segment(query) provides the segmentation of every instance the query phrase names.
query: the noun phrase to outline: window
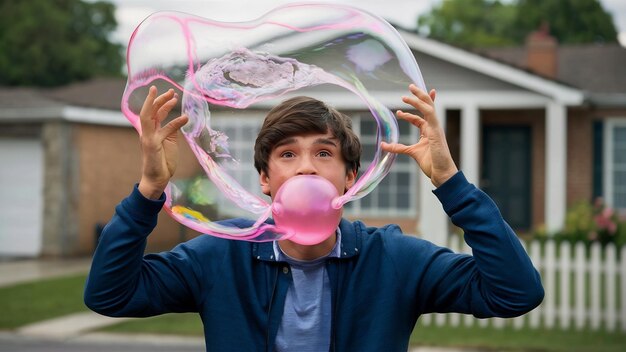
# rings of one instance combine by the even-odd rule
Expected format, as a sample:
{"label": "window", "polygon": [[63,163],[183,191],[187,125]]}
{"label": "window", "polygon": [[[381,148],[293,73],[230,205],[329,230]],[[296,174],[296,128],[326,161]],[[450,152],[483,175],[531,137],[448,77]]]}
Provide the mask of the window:
{"label": "window", "polygon": [[261,193],[260,188],[258,174],[254,166],[254,143],[259,127],[254,120],[242,118],[237,119],[224,119],[214,121],[213,128],[221,131],[229,137],[229,150],[231,155],[237,162],[228,168],[231,175],[241,184],[243,188],[253,193]]}
{"label": "window", "polygon": [[604,167],[604,197],[608,205],[618,209],[622,209],[626,210],[626,118],[619,119],[615,118],[606,120],[605,126],[604,153],[604,158],[605,162]]}
{"label": "window", "polygon": [[[410,157],[402,155],[398,155],[390,172],[373,191],[361,199],[347,203],[345,207],[347,214],[374,217],[410,217],[416,215],[417,201],[418,168]],[[259,183],[258,174],[253,164],[253,151],[254,143],[262,122],[262,116],[252,118],[241,117],[235,118],[225,118],[213,117],[212,122],[212,128],[222,132],[229,136],[228,140],[230,153],[239,162],[221,166],[229,169],[228,173],[232,176],[248,191],[270,202],[268,198],[262,194]],[[367,113],[363,112],[352,115],[355,132],[360,136],[363,149],[360,174],[367,170],[377,149],[376,142],[377,125],[375,120]],[[408,144],[414,143],[418,137],[418,129],[403,121],[399,121],[399,138],[401,143]],[[238,214],[242,216],[235,206],[227,206],[232,202],[227,201],[221,202],[221,209],[231,214]]]}
{"label": "window", "polygon": [[[371,193],[360,199],[346,204],[346,213],[353,215],[376,217],[410,217],[416,215],[417,199],[418,169],[413,159],[404,155],[398,155],[389,173],[383,180]],[[367,170],[377,150],[376,138],[377,126],[376,121],[366,112],[352,115],[355,131],[359,134],[363,149],[360,174]],[[413,144],[418,138],[418,129],[401,119],[399,123],[399,142],[405,144]]]}
{"label": "window", "polygon": [[[235,160],[227,163],[220,163],[222,168],[226,169],[228,174],[234,178],[244,189],[270,203],[270,199],[262,193],[259,181],[259,176],[254,166],[254,143],[262,122],[262,116],[254,117],[220,117],[215,113],[211,121],[211,129],[223,132],[228,138],[228,146],[230,154]],[[218,203],[220,207],[220,213],[228,214],[231,216],[251,216],[238,207],[231,201],[218,192]]]}

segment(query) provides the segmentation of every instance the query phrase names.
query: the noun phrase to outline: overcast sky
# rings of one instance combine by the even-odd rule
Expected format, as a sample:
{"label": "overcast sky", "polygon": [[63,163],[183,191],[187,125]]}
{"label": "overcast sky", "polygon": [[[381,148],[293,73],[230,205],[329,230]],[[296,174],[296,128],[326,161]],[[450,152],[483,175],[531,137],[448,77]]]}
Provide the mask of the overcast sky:
{"label": "overcast sky", "polygon": [[[127,0],[106,0],[117,4],[116,16],[118,20],[118,29],[113,39],[126,45],[135,27],[146,17],[154,12],[164,10],[173,10],[185,12],[220,21],[246,21],[259,17],[268,11],[282,4],[292,3],[301,1],[278,0]],[[416,19],[420,14],[429,10],[433,4],[440,2],[442,0],[343,0],[321,1],[317,2],[330,2],[347,4],[367,10],[403,27],[411,29],[415,28]],[[622,45],[626,47],[626,0],[601,0],[603,7],[613,15],[614,22],[620,35],[619,39]]]}

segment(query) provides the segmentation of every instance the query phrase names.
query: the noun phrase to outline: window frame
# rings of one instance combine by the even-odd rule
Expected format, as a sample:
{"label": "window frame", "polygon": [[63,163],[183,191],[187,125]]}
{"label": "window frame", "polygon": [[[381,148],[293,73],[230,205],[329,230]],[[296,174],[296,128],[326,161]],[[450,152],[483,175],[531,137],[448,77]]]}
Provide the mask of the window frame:
{"label": "window frame", "polygon": [[[604,160],[603,167],[603,197],[607,205],[622,212],[626,211],[626,205],[622,207],[615,207],[615,184],[614,173],[616,169],[616,166],[614,162],[615,150],[614,139],[615,129],[620,128],[626,129],[626,117],[611,117],[604,120],[603,156]],[[624,163],[624,167],[626,168],[626,163]]]}
{"label": "window frame", "polygon": [[[410,157],[404,156],[409,159],[404,162],[399,162],[397,158],[385,179],[389,178],[394,173],[405,173],[409,174],[408,184],[406,186],[409,192],[398,192],[396,185],[391,184],[392,191],[389,197],[391,197],[389,204],[393,204],[393,206],[385,207],[380,206],[379,197],[376,192],[381,190],[380,185],[370,193],[360,199],[350,202],[345,209],[345,215],[374,218],[414,218],[418,211],[419,173],[419,169]],[[358,135],[363,146],[367,144],[371,145],[375,143],[376,135],[364,135],[361,133],[362,121],[368,119],[372,119],[370,112],[353,112],[349,114],[352,119],[354,132]],[[410,128],[408,136],[400,136],[400,143],[408,144],[417,142],[419,135],[419,130],[410,125],[407,126]],[[409,207],[402,209],[397,206],[397,200],[396,195],[407,193]],[[361,157],[361,171],[366,170],[370,166],[370,162]],[[362,204],[364,198],[373,197],[372,206],[365,206]],[[398,121],[400,124],[404,121]]]}
{"label": "window frame", "polygon": [[[249,114],[234,116],[224,114],[214,113],[211,117],[211,129],[224,132],[229,138],[228,145],[231,155],[240,164],[240,169],[237,169],[235,175],[232,174],[232,170],[228,172],[245,190],[271,204],[271,199],[262,193],[259,179],[259,175],[254,165],[254,142],[263,122],[264,114]],[[223,211],[232,213],[238,216],[245,216],[249,213],[242,211],[236,206],[228,202],[222,202],[220,206],[223,207]],[[253,139],[243,138],[239,138],[242,136],[234,136],[225,132],[229,129],[234,129],[239,133],[244,133],[243,128],[249,128],[253,130]],[[251,160],[243,160],[236,151],[241,151],[242,155],[249,154]]]}

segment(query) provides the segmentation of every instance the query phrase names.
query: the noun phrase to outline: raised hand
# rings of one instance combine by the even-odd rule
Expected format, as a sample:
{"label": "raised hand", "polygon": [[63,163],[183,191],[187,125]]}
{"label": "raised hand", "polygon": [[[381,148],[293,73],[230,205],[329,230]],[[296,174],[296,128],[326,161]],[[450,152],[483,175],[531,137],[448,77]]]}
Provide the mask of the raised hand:
{"label": "raised hand", "polygon": [[142,174],[138,189],[147,198],[156,199],[160,197],[169,181],[174,174],[177,166],[178,158],[177,131],[188,122],[188,116],[182,115],[161,127],[161,122],[165,119],[176,104],[178,100],[177,94],[171,89],[157,97],[158,92],[156,86],[151,86],[140,113],[142,158]]}
{"label": "raised hand", "polygon": [[410,145],[406,145],[398,143],[391,144],[383,142],[381,144],[382,149],[389,152],[409,155],[416,161],[421,169],[431,180],[431,181],[437,188],[455,174],[458,170],[451,156],[443,128],[441,127],[434,108],[434,102],[436,94],[436,90],[431,90],[429,94],[412,84],[408,87],[412,95],[410,96],[403,96],[402,101],[410,105],[421,113],[422,116],[398,110],[396,114],[398,118],[405,120],[419,128],[420,132],[420,139],[416,144]]}

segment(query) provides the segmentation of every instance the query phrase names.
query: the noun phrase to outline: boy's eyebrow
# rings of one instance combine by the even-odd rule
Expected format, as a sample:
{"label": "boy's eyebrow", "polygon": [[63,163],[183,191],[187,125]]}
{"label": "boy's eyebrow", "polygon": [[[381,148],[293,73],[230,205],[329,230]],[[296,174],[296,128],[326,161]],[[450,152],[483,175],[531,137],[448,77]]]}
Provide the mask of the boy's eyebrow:
{"label": "boy's eyebrow", "polygon": [[336,147],[337,145],[336,141],[335,143],[336,138],[332,137],[334,138],[319,138],[314,141],[314,144],[318,144],[331,145]]}
{"label": "boy's eyebrow", "polygon": [[289,137],[284,139],[283,139],[276,143],[276,144],[274,147],[274,149],[284,145],[287,145],[295,142],[297,140],[293,137]]}
{"label": "boy's eyebrow", "polygon": [[[334,137],[330,138],[326,138],[322,137],[317,139],[312,143],[314,144],[318,144],[329,145],[337,147],[336,138]],[[276,143],[275,147],[273,148],[277,148],[284,145],[288,145],[296,142],[296,138],[294,137],[288,137]]]}

